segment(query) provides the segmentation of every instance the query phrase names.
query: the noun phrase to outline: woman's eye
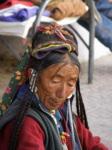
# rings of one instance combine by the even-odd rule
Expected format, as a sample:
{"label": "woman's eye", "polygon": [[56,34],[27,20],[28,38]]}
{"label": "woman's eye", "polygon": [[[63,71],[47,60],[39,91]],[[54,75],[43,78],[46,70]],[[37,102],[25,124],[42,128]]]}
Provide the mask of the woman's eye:
{"label": "woman's eye", "polygon": [[70,87],[74,87],[75,84],[68,83],[69,88]]}
{"label": "woman's eye", "polygon": [[52,80],[53,83],[59,83],[59,80]]}

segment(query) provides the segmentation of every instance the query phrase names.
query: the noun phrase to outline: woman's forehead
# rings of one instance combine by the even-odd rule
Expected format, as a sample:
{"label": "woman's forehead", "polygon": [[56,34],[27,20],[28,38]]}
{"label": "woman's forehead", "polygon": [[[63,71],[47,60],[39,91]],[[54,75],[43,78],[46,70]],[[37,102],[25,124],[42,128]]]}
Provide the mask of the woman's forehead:
{"label": "woman's forehead", "polygon": [[52,76],[52,75],[56,75],[54,76],[58,75],[62,75],[62,76],[66,74],[67,75],[68,74],[69,75],[70,74],[76,77],[77,75],[78,77],[79,71],[79,70],[77,66],[74,66],[70,64],[58,63],[59,64],[55,64],[51,65],[48,67],[43,71],[45,73],[43,74],[48,74]]}

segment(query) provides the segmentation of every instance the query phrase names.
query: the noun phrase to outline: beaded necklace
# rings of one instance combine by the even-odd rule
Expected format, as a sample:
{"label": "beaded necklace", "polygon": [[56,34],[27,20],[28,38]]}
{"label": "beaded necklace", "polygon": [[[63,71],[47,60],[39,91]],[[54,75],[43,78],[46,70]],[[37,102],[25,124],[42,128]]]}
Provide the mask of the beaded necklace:
{"label": "beaded necklace", "polygon": [[[62,131],[61,132],[58,126],[58,130],[60,131],[60,137],[61,141],[63,144],[67,143],[67,137],[71,136],[66,132]],[[56,115],[56,111],[54,110],[50,110],[50,113],[54,115],[55,116]]]}

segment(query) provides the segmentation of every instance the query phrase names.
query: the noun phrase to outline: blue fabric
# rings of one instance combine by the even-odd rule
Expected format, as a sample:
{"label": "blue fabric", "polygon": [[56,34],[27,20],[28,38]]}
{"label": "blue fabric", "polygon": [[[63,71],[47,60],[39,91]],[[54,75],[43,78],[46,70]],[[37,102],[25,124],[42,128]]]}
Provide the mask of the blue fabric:
{"label": "blue fabric", "polygon": [[99,1],[95,3],[95,5],[99,12],[104,14],[104,15],[112,20],[112,2],[110,2],[107,0],[99,0]]}
{"label": "blue fabric", "polygon": [[58,109],[57,110],[56,108],[54,117],[56,118],[57,122],[58,129],[60,133],[63,132],[64,132],[64,130],[62,124],[62,117]]}
{"label": "blue fabric", "polygon": [[[95,31],[95,37],[103,44],[110,49],[111,52],[112,50],[112,2],[110,2],[107,0],[97,0],[99,1],[95,3],[95,5],[100,15],[101,15],[102,21],[101,23],[96,22]],[[78,21],[79,23],[80,24],[88,30],[89,30],[89,20],[80,20]]]}
{"label": "blue fabric", "polygon": [[54,115],[57,120],[58,121],[62,120],[62,117],[58,109],[55,110],[55,115]]}
{"label": "blue fabric", "polygon": [[100,14],[102,18],[103,23],[102,21],[102,23],[98,23],[95,28],[96,31],[95,32],[96,37],[98,38],[101,43],[102,43],[106,46],[112,51],[112,21],[108,18],[102,14],[100,12]]}
{"label": "blue fabric", "polygon": [[109,0],[99,0],[99,1],[95,3],[95,5],[100,14],[102,19],[102,23],[97,23],[96,26],[95,31],[96,29],[96,37],[106,46],[112,51],[112,2],[109,2]]}
{"label": "blue fabric", "polygon": [[[77,133],[75,132],[77,132],[75,128],[74,129],[75,141],[76,141],[75,146],[76,144],[76,149],[74,150],[80,150],[80,145],[79,140],[77,136]],[[63,107],[62,111],[65,116],[66,119],[67,117],[67,112],[66,114],[67,110],[67,102],[69,101],[65,101],[64,103],[64,107]],[[74,95],[73,95],[70,100],[72,106],[73,98],[74,100]],[[68,119],[68,126],[70,130],[70,123]],[[75,115],[75,114],[74,113],[74,115]]]}
{"label": "blue fabric", "polygon": [[[12,15],[6,16],[0,16],[0,21],[11,22],[21,22],[27,20],[31,17],[36,15],[39,9],[38,7],[33,7],[35,8],[29,8],[31,9],[25,8],[21,9],[16,13]],[[48,16],[49,18],[50,14],[50,11],[46,10],[44,10],[43,15],[44,16]]]}

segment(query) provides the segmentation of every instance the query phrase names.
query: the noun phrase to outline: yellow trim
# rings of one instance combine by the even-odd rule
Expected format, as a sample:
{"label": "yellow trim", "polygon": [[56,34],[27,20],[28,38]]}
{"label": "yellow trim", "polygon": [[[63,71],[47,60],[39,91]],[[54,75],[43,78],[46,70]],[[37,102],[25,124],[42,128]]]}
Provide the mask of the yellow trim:
{"label": "yellow trim", "polygon": [[72,49],[71,45],[70,45],[66,43],[62,44],[58,44],[52,45],[52,44],[45,47],[43,47],[39,49],[38,48],[33,50],[32,49],[32,54],[34,57],[34,53],[39,50],[47,49],[53,47],[55,47],[65,45],[69,47],[69,48],[68,52],[72,51]]}

